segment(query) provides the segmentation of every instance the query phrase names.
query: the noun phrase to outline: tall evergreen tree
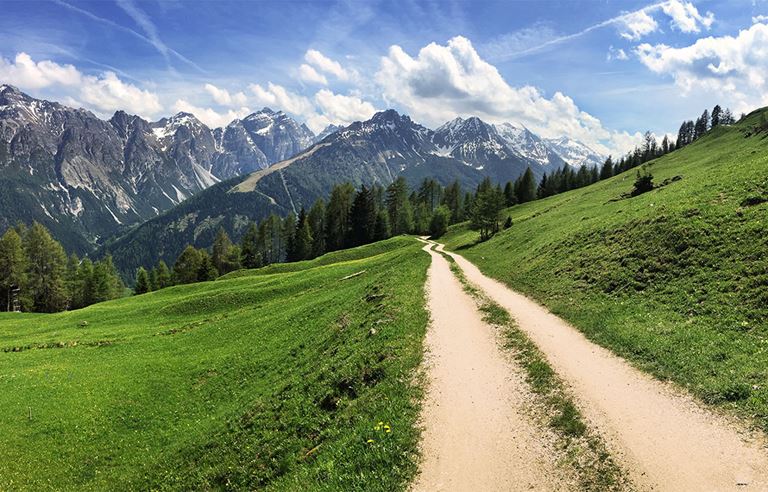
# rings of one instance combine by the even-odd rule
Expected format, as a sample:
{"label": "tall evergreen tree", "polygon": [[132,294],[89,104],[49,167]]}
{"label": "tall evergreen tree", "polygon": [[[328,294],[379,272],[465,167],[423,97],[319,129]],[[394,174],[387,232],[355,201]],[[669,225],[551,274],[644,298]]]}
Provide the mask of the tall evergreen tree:
{"label": "tall evergreen tree", "polygon": [[187,245],[176,261],[173,268],[173,273],[176,284],[187,284],[197,282],[202,260],[200,252],[191,245]]}
{"label": "tall evergreen tree", "polygon": [[603,164],[601,168],[599,177],[601,180],[611,178],[614,174],[614,167],[612,157],[608,156]]}
{"label": "tall evergreen tree", "polygon": [[101,302],[117,298],[122,296],[124,287],[123,283],[115,267],[111,255],[107,256],[96,262],[93,269],[93,302]]}
{"label": "tall evergreen tree", "polygon": [[164,260],[159,260],[157,265],[154,270],[156,273],[156,285],[153,285],[153,290],[158,290],[172,285],[172,276],[170,270]]}
{"label": "tall evergreen tree", "polygon": [[312,240],[313,240],[309,223],[305,210],[302,208],[299,214],[297,222],[292,251],[291,250],[292,256],[288,261],[299,261],[309,259],[312,253]]}
{"label": "tall evergreen tree", "polygon": [[0,302],[4,301],[3,303],[6,311],[12,311],[12,304],[13,290],[21,288],[25,284],[26,276],[26,261],[22,244],[22,239],[14,229],[8,229],[0,239]]}
{"label": "tall evergreen tree", "polygon": [[519,179],[519,181],[515,187],[515,194],[519,203],[525,203],[536,199],[536,191],[537,186],[535,178],[530,167],[529,166]]}
{"label": "tall evergreen tree", "polygon": [[391,230],[389,222],[389,215],[386,209],[381,208],[377,213],[374,229],[374,241],[378,241],[386,239],[391,237]]}
{"label": "tall evergreen tree", "polygon": [[251,269],[260,267],[262,264],[262,258],[259,253],[258,244],[258,228],[256,224],[252,222],[246,231],[241,241],[240,256],[240,260],[243,268]]}
{"label": "tall evergreen tree", "polygon": [[371,242],[374,236],[375,218],[376,211],[374,205],[373,198],[368,188],[364,184],[356,194],[352,206],[350,214],[350,233],[347,243],[350,246],[357,246]]}
{"label": "tall evergreen tree", "polygon": [[385,200],[388,212],[393,236],[408,233],[413,229],[413,210],[408,195],[408,188],[407,183],[404,177],[400,176],[387,187]]}
{"label": "tall evergreen tree", "polygon": [[323,255],[326,251],[326,207],[324,199],[317,199],[309,211],[307,218],[312,239],[311,254],[312,258]]}
{"label": "tall evergreen tree", "polygon": [[26,257],[27,271],[27,287],[34,310],[41,312],[56,312],[65,309],[67,304],[67,296],[64,278],[66,263],[66,256],[60,244],[53,239],[47,229],[35,221],[23,239],[23,245]]}
{"label": "tall evergreen tree", "polygon": [[442,203],[447,206],[451,213],[450,222],[452,224],[457,223],[463,220],[463,203],[461,186],[458,180],[456,180],[444,190]]}
{"label": "tall evergreen tree", "polygon": [[350,214],[355,193],[354,187],[349,183],[346,183],[335,186],[332,190],[326,210],[326,232],[325,239],[327,251],[334,251],[343,248],[346,240],[349,236]]}
{"label": "tall evergreen tree", "polygon": [[720,105],[716,105],[713,109],[711,115],[711,127],[714,128],[720,125],[721,124],[721,120],[723,113],[722,109]]}
{"label": "tall evergreen tree", "polygon": [[136,280],[136,284],[134,288],[134,295],[140,295],[149,292],[151,289],[148,272],[142,267],[137,270]]}
{"label": "tall evergreen tree", "polygon": [[198,269],[196,281],[201,282],[215,280],[218,276],[218,271],[211,256],[206,250],[198,250],[200,261]]}
{"label": "tall evergreen tree", "polygon": [[232,252],[233,244],[225,230],[220,226],[213,244],[211,259],[219,275],[223,275],[236,269],[238,265],[234,265]]}

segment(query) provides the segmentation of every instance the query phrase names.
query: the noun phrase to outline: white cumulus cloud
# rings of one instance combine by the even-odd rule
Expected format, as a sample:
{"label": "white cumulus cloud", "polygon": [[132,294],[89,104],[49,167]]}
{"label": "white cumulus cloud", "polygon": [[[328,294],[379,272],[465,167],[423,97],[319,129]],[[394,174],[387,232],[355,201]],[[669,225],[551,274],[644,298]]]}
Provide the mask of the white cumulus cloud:
{"label": "white cumulus cloud", "polygon": [[511,121],[519,122],[545,137],[556,137],[566,135],[581,141],[601,152],[617,154],[628,150],[626,134],[619,134],[605,129],[597,118],[579,109],[571,98],[557,91],[550,99],[533,86],[512,87],[505,81],[496,68],[480,57],[469,40],[463,37],[454,37],[445,45],[432,43],[422,48],[414,58],[397,45],[391,47],[387,56],[383,57],[376,77],[387,103],[401,106],[418,121],[435,126],[455,117],[476,115],[492,123]]}
{"label": "white cumulus cloud", "polygon": [[655,32],[658,28],[658,24],[655,19],[644,10],[641,10],[626,14],[619,18],[620,30],[621,37],[630,40],[637,40],[648,34]]}
{"label": "white cumulus cloud", "polygon": [[212,84],[208,83],[204,85],[205,90],[209,93],[216,103],[221,105],[234,107],[246,104],[247,98],[243,92],[238,92],[234,94],[230,94],[226,89],[222,89],[215,86]]}
{"label": "white cumulus cloud", "polygon": [[323,75],[317,72],[312,66],[305,64],[301,64],[299,68],[299,78],[304,81],[324,85],[328,84],[327,78]]}
{"label": "white cumulus cloud", "polygon": [[305,61],[319,70],[325,73],[332,74],[337,78],[344,81],[349,80],[351,75],[350,72],[343,68],[340,63],[329,58],[319,51],[310,48],[305,54]]}
{"label": "white cumulus cloud", "polygon": [[0,80],[18,86],[23,90],[32,91],[42,89],[49,89],[61,100],[77,102],[84,107],[105,115],[120,109],[126,109],[146,117],[156,116],[163,108],[157,95],[149,91],[141,89],[132,84],[124,82],[113,71],[107,71],[97,75],[85,75],[72,65],[64,65],[48,60],[36,62],[27,54],[22,52],[17,54],[14,60],[0,59]]}
{"label": "white cumulus cloud", "polygon": [[317,133],[330,124],[345,126],[355,121],[363,121],[371,118],[377,109],[370,103],[354,95],[350,95],[336,94],[329,90],[323,88],[315,94],[314,99],[318,109],[317,113],[307,118],[307,124],[311,129]]}
{"label": "white cumulus cloud", "polygon": [[670,0],[662,5],[662,11],[671,18],[671,23],[672,27],[677,29],[684,33],[699,33],[702,27],[708,30],[714,21],[714,14],[708,11],[705,15],[701,15],[696,7],[690,2],[682,2],[678,0]]}
{"label": "white cumulus cloud", "polygon": [[641,44],[636,51],[641,62],[653,72],[671,77],[684,93],[690,95],[697,94],[701,91],[713,95],[717,95],[719,102],[729,104],[738,112],[750,110],[768,103],[768,29],[768,24],[757,23],[733,36],[711,37],[701,38],[689,46],[677,48],[661,44],[652,45],[647,43]]}
{"label": "white cumulus cloud", "polygon": [[251,84],[249,87],[257,103],[261,105],[270,106],[274,109],[280,109],[298,116],[306,116],[314,113],[314,107],[311,101],[306,97],[292,92],[280,85],[269,82],[266,88],[258,84]]}
{"label": "white cumulus cloud", "polygon": [[199,107],[183,99],[178,99],[174,105],[174,111],[191,113],[210,128],[216,128],[226,126],[235,119],[239,119],[251,114],[251,110],[245,106],[238,109],[231,109],[221,112],[215,110],[211,108]]}

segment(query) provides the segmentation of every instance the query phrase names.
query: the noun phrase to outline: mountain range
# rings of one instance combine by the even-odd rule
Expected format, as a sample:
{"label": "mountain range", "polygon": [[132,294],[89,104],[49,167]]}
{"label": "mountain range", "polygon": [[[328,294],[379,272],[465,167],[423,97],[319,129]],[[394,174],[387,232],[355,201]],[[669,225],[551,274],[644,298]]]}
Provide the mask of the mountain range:
{"label": "mountain range", "polygon": [[185,243],[207,246],[220,225],[237,238],[250,220],[258,220],[273,212],[283,215],[309,206],[339,182],[386,185],[402,174],[413,186],[428,176],[446,185],[455,180],[471,188],[487,176],[498,183],[516,179],[529,166],[537,177],[567,163],[574,165],[598,165],[604,158],[585,145],[565,137],[546,141],[518,123],[489,124],[476,117],[454,119],[433,131],[392,110],[376,113],[371,119],[342,127],[331,125],[318,135],[282,112],[267,108],[212,130],[190,113],[182,113],[154,122],[119,111],[106,121],[85,110],[33,98],[8,84],[0,87],[0,231],[19,221],[44,223],[68,249],[87,254],[102,246],[101,252],[113,252],[124,271],[162,259],[173,260]]}

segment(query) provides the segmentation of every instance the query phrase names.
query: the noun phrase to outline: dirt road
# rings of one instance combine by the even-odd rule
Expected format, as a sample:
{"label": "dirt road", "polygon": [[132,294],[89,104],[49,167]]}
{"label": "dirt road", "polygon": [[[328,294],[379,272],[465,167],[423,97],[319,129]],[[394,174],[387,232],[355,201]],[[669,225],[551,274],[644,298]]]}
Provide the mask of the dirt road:
{"label": "dirt road", "polygon": [[[696,403],[690,396],[635,369],[622,359],[589,341],[577,330],[536,303],[481,273],[477,267],[459,255],[449,253],[463,270],[467,278],[489,297],[509,311],[521,328],[544,353],[559,376],[568,383],[590,425],[603,435],[611,452],[628,472],[634,484],[644,489],[678,491],[726,491],[733,490],[768,491],[768,454],[764,437],[757,434],[748,435],[735,424]],[[450,351],[443,351],[441,344],[454,342],[436,340],[444,322],[454,325],[477,324],[468,307],[462,310],[462,318],[457,322],[456,306],[467,302],[449,275],[448,267],[434,253],[429,285],[430,305],[437,328],[432,331],[429,345],[446,359],[439,364],[465,364],[464,340]],[[472,443],[466,435],[466,441],[453,440],[453,446],[467,446],[468,460],[485,455],[482,446],[491,444]],[[462,402],[462,390],[473,391],[473,383],[463,388],[440,388],[454,393],[450,398],[454,405]],[[439,449],[445,437],[428,435],[431,445]],[[442,366],[439,372],[460,370]],[[548,472],[539,468],[532,471],[535,475]],[[477,397],[492,398],[483,390]],[[470,357],[477,358],[488,356],[480,352]],[[505,370],[500,364],[494,371]],[[427,464],[432,463],[427,453]]]}
{"label": "dirt road", "polygon": [[432,258],[427,284],[428,299],[432,322],[426,338],[426,370],[429,382],[423,417],[424,428],[421,472],[413,488],[418,491],[566,490],[551,450],[547,449],[547,437],[524,411],[525,399],[530,396],[521,374],[500,351],[494,329],[483,322],[474,302],[451,272],[447,259],[429,250]]}

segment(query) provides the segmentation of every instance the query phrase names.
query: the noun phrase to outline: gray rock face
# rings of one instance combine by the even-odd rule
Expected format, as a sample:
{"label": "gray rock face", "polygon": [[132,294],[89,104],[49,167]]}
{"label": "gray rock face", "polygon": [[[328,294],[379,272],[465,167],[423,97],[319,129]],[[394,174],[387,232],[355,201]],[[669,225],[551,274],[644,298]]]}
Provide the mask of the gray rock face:
{"label": "gray rock face", "polygon": [[314,136],[304,125],[300,125],[283,113],[265,109],[222,129],[211,130],[191,114],[183,113],[153,123],[119,110],[108,122],[87,111],[33,98],[9,85],[1,85],[0,90],[0,204],[4,213],[0,216],[0,231],[19,221],[38,220],[53,230],[68,248],[83,252],[89,251],[100,239],[114,234],[124,227],[156,216],[194,194],[222,180],[261,169],[301,151],[312,143]]}

